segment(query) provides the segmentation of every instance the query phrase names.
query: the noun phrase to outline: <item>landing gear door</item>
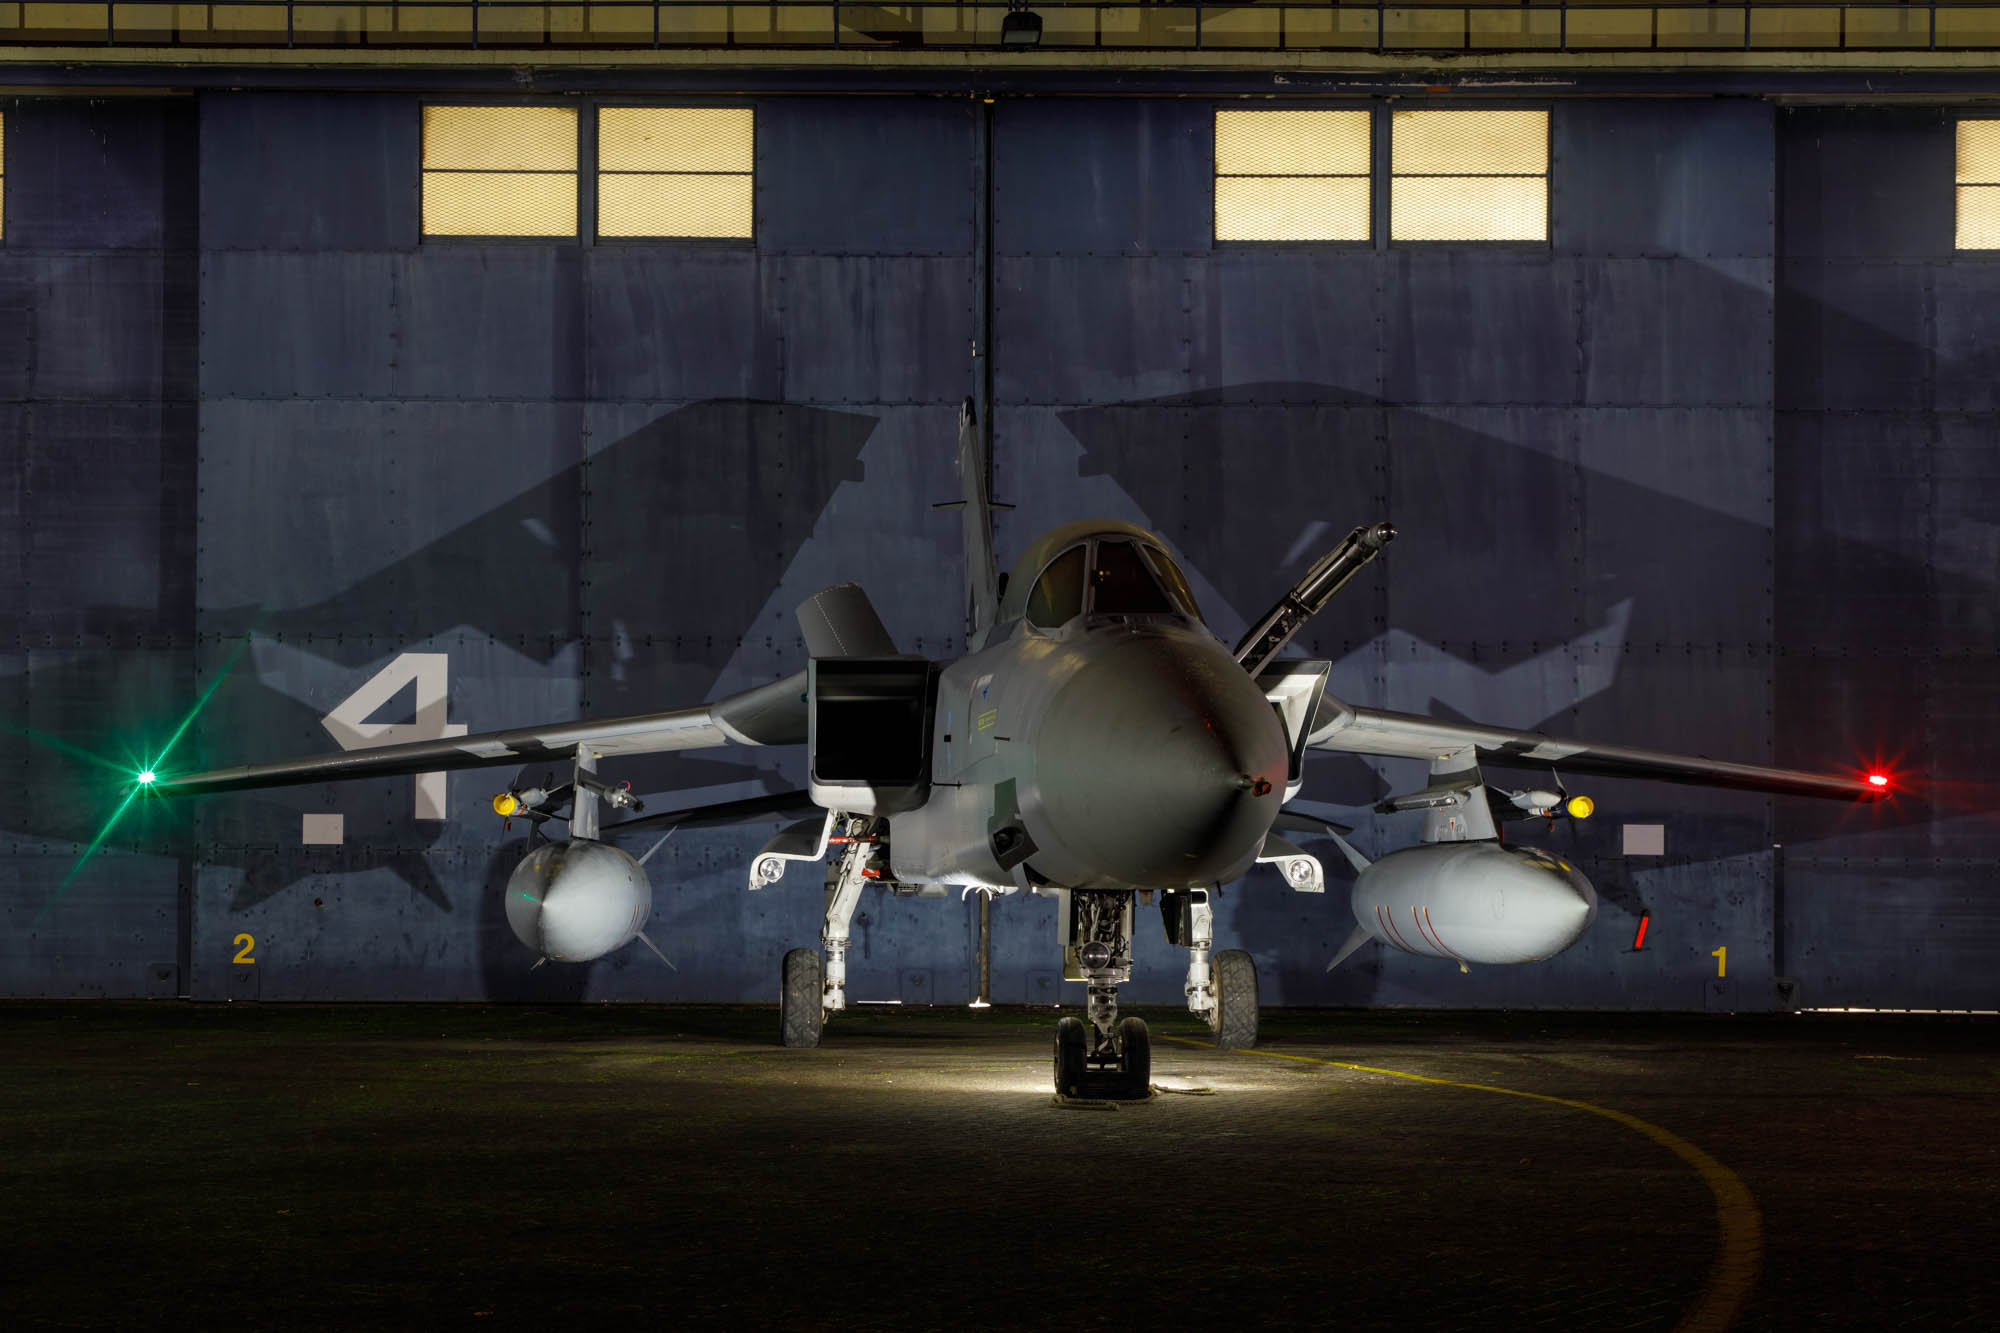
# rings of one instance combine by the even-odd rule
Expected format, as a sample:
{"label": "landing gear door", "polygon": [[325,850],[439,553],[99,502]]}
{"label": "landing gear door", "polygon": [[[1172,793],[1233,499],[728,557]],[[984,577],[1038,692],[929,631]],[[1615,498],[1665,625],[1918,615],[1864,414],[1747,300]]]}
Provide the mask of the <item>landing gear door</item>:
{"label": "landing gear door", "polygon": [[1286,661],[1271,664],[1256,679],[1285,727],[1289,747],[1286,798],[1288,802],[1297,796],[1303,784],[1305,754],[1312,721],[1330,675],[1331,663],[1327,661]]}
{"label": "landing gear door", "polygon": [[808,671],[810,790],[813,801],[829,809],[864,815],[890,815],[920,807],[928,796],[931,771],[932,723],[937,691],[938,667],[929,661],[913,658],[814,658]]}

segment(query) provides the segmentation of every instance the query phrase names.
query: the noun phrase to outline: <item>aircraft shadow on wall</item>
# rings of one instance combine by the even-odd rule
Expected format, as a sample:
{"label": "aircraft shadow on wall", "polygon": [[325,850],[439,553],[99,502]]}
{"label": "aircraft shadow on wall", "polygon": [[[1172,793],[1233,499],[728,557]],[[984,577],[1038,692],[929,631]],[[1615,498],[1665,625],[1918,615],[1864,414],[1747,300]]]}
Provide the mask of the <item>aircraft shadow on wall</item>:
{"label": "aircraft shadow on wall", "polygon": [[[1583,465],[1592,441],[1535,450],[1472,428],[1480,409],[1433,414],[1320,383],[1261,383],[1062,412],[1059,419],[1083,447],[1082,474],[1107,476],[1128,493],[1162,536],[1236,608],[1254,608],[1299,577],[1324,543],[1300,537],[1328,529],[1333,514],[1390,513],[1404,534],[1386,565],[1395,596],[1358,587],[1330,604],[1297,638],[1306,655],[1338,661],[1395,630],[1499,675],[1582,639],[1622,603],[1630,608],[1622,656],[1607,689],[1549,710],[1546,690],[1514,696],[1480,687],[1476,704],[1433,696],[1367,700],[1456,720],[1503,717],[1529,730],[1652,739],[1685,750],[1751,759],[1745,740],[1766,724],[1758,694],[1772,668],[1767,656],[1751,671],[1701,673],[1690,696],[1685,661],[1665,665],[1681,682],[1662,698],[1646,661],[1706,639],[1720,668],[1752,660],[1743,642],[1771,636],[1766,605],[1798,592],[1771,568],[1773,535],[1734,495],[1699,504],[1700,477],[1683,477],[1679,496]],[[1626,797],[1642,819],[1699,810],[1698,832],[1673,846],[1673,863],[1702,862],[1766,851],[1776,835],[1789,846],[1857,832],[1921,831],[1934,815],[1920,791],[1859,810],[1804,798],[1779,798],[1777,824],[1767,820],[1763,801],[1736,795],[1593,778],[1592,791]],[[1880,689],[1847,688],[1839,709],[1779,718],[1775,763],[1828,771],[1868,764],[1881,737],[1913,735],[1909,693],[1886,676]],[[1819,530],[1789,533],[1793,569],[1835,572],[1945,608],[1992,604],[1994,585],[1933,570],[1895,553]],[[1643,909],[1616,843],[1619,803],[1602,803],[1610,818],[1524,835],[1590,860],[1601,895],[1637,916]],[[1345,809],[1370,808],[1388,790],[1373,766],[1354,755],[1314,755],[1308,798]],[[1931,756],[1913,749],[1896,757],[1899,770],[1929,774]],[[1802,661],[1792,684],[1824,689]],[[1854,672],[1852,660],[1821,671]],[[1261,898],[1280,911],[1281,894]]]}
{"label": "aircraft shadow on wall", "polygon": [[[271,613],[248,607],[202,610],[203,672],[217,669],[228,645],[245,636],[348,669],[327,700],[308,703],[259,679],[255,648],[237,660],[207,711],[172,758],[176,769],[236,763],[279,749],[327,749],[322,718],[374,662],[467,626],[549,676],[562,673],[583,637],[588,715],[611,716],[657,709],[661,699],[706,698],[841,482],[862,480],[861,449],[878,423],[873,416],[779,403],[715,400],[676,409],[324,601]],[[305,877],[386,870],[442,911],[454,910],[432,850],[449,839],[447,822],[415,819],[408,779],[378,784],[334,784],[196,805],[140,803],[114,828],[106,847],[182,856],[242,872],[230,910],[252,907]],[[167,672],[135,684],[126,665],[101,653],[59,661],[30,673],[25,688],[46,701],[33,730],[119,758],[119,737],[105,728],[175,717],[187,709],[186,684]],[[0,764],[49,775],[6,804],[26,817],[0,823],[28,836],[88,845],[129,776],[66,760],[17,728],[0,731]],[[724,759],[665,754],[633,759],[629,771],[640,790],[672,790],[767,782],[765,769]],[[466,852],[478,881],[503,880],[520,850],[522,825],[496,858],[487,820]],[[338,847],[301,848],[301,811],[345,811],[345,841]],[[501,685],[492,726],[545,712],[542,694],[510,702]],[[451,809],[464,810],[471,780],[460,776]],[[543,971],[581,985],[582,968]],[[408,721],[394,711],[399,699],[376,720]]]}
{"label": "aircraft shadow on wall", "polygon": [[[1109,475],[1233,607],[1257,607],[1301,573],[1320,546],[1298,536],[1337,517],[1391,511],[1409,535],[1395,553],[1399,596],[1384,619],[1379,595],[1340,598],[1300,636],[1299,647],[1335,661],[1390,627],[1497,671],[1574,640],[1601,608],[1629,601],[1628,658],[1685,638],[1694,575],[1687,562],[1764,569],[1772,538],[1766,526],[1409,409],[1322,385],[1254,386],[1066,412],[1060,418],[1084,448],[1082,473]],[[858,481],[873,416],[775,403],[713,401],[674,411],[321,603],[262,615],[252,608],[203,611],[202,634],[230,641],[250,631],[353,670],[466,626],[546,669],[585,638],[587,716],[619,716],[708,695],[842,481]],[[231,908],[253,906],[307,875],[386,868],[444,911],[452,905],[429,857],[445,826],[414,818],[404,781],[365,820],[350,812],[345,846],[300,851],[300,810],[359,807],[327,787],[203,805],[198,826],[200,860],[244,872]],[[302,703],[239,665],[179,767],[226,765],[285,750],[325,748],[324,705]],[[86,773],[29,794],[26,834],[84,844],[102,819],[101,775]],[[1816,533],[1799,558],[1837,568],[1865,564],[1881,578],[1949,600],[1992,595],[1894,555]],[[32,672],[27,688],[65,701],[80,716],[46,723],[57,734],[91,734],[80,713],[132,686],[106,663],[80,658]],[[765,768],[666,753],[629,760],[635,790],[656,792],[764,781]],[[1734,797],[1705,811],[1701,841],[1679,859],[1700,860],[1756,851],[1770,841],[1761,813]],[[1642,671],[1620,670],[1612,687],[1577,710],[1590,730],[1614,734],[1659,711]],[[1351,755],[1315,757],[1311,800],[1366,807],[1386,790],[1372,768]],[[189,853],[187,816],[149,811],[114,833],[110,846]],[[1778,754],[1780,762],[1851,764],[1850,737],[1880,733],[1863,717],[1829,729],[1822,754]],[[1849,831],[1841,813],[1790,800],[1795,838]],[[1922,823],[1929,811],[1909,797],[1870,816],[1885,825]],[[15,772],[45,762],[18,733],[0,739]],[[184,705],[164,680],[138,690],[156,716]],[[1524,727],[1561,716],[1482,701]],[[490,889],[512,862],[479,849]],[[1256,522],[1245,522],[1246,505],[1211,499],[1254,489]],[[1601,882],[1613,902],[1630,897],[1613,874]],[[1564,537],[1581,515],[1590,535]],[[1741,751],[1723,734],[1717,751]]]}

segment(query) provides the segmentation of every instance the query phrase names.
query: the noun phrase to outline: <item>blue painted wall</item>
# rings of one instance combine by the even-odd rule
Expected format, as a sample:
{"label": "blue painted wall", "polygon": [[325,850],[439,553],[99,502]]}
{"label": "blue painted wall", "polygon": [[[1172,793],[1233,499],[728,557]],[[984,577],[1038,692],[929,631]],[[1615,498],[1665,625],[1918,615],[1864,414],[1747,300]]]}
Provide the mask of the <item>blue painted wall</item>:
{"label": "blue painted wall", "polygon": [[[403,651],[447,656],[451,721],[478,731],[538,719],[646,711],[762,680],[803,664],[792,607],[829,581],[862,580],[903,647],[940,657],[957,652],[959,586],[948,448],[976,333],[979,104],[931,97],[759,100],[755,247],[420,242],[417,95],[206,92],[195,99],[23,102],[6,108],[6,223],[0,266],[0,792],[0,993],[395,998],[768,999],[782,951],[818,937],[818,877],[748,895],[743,867],[766,831],[678,836],[654,858],[654,933],[680,971],[640,953],[539,972],[506,930],[497,893],[521,846],[485,806],[509,771],[453,776],[445,821],[418,818],[409,779],[132,808],[77,871],[117,799],[118,763],[154,752],[218,678],[172,762],[217,765],[332,748],[320,718]],[[1198,99],[1003,99],[993,107],[995,461],[1003,561],[1045,525],[1100,513],[1147,523],[1185,554],[1211,622],[1230,636],[1353,522],[1389,516],[1404,536],[1304,637],[1350,699],[1756,761],[1825,768],[1881,756],[1942,785],[1883,814],[1640,783],[1593,782],[1600,817],[1554,838],[1584,860],[1606,901],[1592,937],[1547,965],[1473,972],[1368,950],[1330,977],[1321,968],[1349,927],[1343,882],[1316,900],[1259,875],[1222,893],[1221,943],[1253,949],[1275,1002],[1767,1008],[1783,972],[1804,1004],[1990,1006],[2000,918],[1982,899],[2000,831],[1987,807],[2000,536],[1989,265],[1951,253],[1951,122],[1937,111],[1778,110],[1759,101],[1583,101],[1554,107],[1552,244],[1539,249],[1232,247],[1211,241],[1212,103]],[[859,997],[964,999],[975,967],[972,905],[870,896],[856,922]],[[657,808],[796,784],[796,755],[722,752],[635,762],[626,771]],[[996,999],[1055,995],[1052,903],[1008,900],[993,909]],[[1348,810],[1370,852],[1416,836],[1366,807],[1416,777],[1408,765],[1319,756],[1307,795]],[[1183,962],[1146,922],[1133,999],[1176,1001]],[[1665,823],[1666,857],[1620,856],[1624,823]],[[343,846],[301,847],[304,814],[341,813]]]}

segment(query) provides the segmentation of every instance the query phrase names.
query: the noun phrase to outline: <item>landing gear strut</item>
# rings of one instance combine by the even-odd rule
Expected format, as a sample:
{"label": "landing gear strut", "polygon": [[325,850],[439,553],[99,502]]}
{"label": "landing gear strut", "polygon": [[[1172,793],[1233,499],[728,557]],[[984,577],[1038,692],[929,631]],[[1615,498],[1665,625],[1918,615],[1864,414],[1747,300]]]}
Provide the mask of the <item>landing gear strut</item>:
{"label": "landing gear strut", "polygon": [[1088,990],[1087,1023],[1070,1016],[1059,1021],[1055,1035],[1054,1078],[1057,1093],[1064,1096],[1139,1099],[1150,1094],[1150,1037],[1144,1021],[1135,1017],[1117,1018],[1117,987],[1131,976],[1133,896],[1130,891],[1075,891],[1065,894],[1064,948],[1066,977],[1084,980]]}
{"label": "landing gear strut", "polygon": [[886,864],[883,820],[851,815],[839,821],[840,833],[828,840],[843,850],[828,867],[823,931],[824,963],[818,950],[796,948],[784,957],[780,1005],[782,1040],[786,1047],[817,1047],[827,1018],[845,1008],[846,957],[852,920],[863,887],[871,880],[881,879]]}
{"label": "landing gear strut", "polygon": [[1189,1011],[1206,1019],[1219,1047],[1248,1048],[1256,1044],[1258,1029],[1258,987],[1254,961],[1245,950],[1227,950],[1212,954],[1213,912],[1209,890],[1197,889],[1166,894],[1161,902],[1168,942],[1189,948],[1189,965],[1185,990]]}

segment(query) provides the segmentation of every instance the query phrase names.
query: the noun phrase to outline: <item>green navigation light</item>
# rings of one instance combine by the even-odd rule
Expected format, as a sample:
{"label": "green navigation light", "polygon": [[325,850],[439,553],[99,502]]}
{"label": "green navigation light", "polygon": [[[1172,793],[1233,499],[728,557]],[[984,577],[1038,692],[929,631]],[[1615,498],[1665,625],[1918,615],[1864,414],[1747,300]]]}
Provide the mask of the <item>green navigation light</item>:
{"label": "green navigation light", "polygon": [[142,792],[150,793],[149,799],[159,799],[158,771],[196,719],[215,695],[243,652],[250,644],[254,630],[238,640],[211,681],[183,717],[153,761],[141,766],[131,787],[34,917],[37,926],[63,901],[74,882]]}

